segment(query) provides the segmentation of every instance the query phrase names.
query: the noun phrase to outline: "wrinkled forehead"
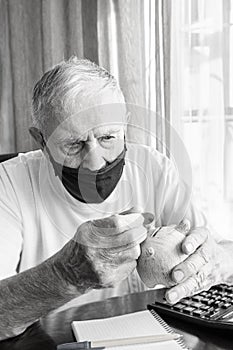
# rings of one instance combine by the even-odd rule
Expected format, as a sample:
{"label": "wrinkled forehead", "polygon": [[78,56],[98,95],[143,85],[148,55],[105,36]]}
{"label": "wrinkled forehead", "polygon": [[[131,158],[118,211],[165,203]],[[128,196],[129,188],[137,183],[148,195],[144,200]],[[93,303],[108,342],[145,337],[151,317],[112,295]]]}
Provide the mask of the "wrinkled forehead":
{"label": "wrinkled forehead", "polygon": [[110,104],[106,104],[93,106],[85,110],[78,111],[65,119],[65,120],[57,124],[55,128],[52,133],[54,139],[58,139],[66,137],[74,138],[78,138],[83,137],[91,130],[98,134],[102,134],[119,130],[126,128],[127,116],[127,112],[126,107],[124,103],[112,103]]}
{"label": "wrinkled forehead", "polygon": [[58,119],[52,118],[47,127],[47,134],[50,135],[55,133],[64,132],[74,133],[74,131],[82,135],[89,131],[99,127],[106,127],[114,125],[125,127],[127,119],[127,111],[123,93],[119,90],[112,90],[107,88],[97,93],[83,96],[69,100],[68,107],[69,113],[64,113],[64,117]]}

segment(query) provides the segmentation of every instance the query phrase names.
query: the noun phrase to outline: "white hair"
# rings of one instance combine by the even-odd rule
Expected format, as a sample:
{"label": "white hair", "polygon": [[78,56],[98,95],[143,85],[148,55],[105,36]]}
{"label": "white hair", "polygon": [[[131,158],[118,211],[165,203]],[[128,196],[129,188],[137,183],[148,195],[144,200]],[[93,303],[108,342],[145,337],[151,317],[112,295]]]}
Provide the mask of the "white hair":
{"label": "white hair", "polygon": [[112,89],[118,93],[120,101],[124,103],[124,99],[123,94],[115,78],[105,69],[86,59],[79,59],[73,55],[69,60],[61,62],[45,73],[35,86],[33,92],[32,107],[33,111],[32,116],[34,126],[43,131],[45,131],[48,120],[52,118],[57,121],[61,121],[73,114],[74,106],[82,106],[81,100],[86,99],[90,99],[97,95],[104,89]]}

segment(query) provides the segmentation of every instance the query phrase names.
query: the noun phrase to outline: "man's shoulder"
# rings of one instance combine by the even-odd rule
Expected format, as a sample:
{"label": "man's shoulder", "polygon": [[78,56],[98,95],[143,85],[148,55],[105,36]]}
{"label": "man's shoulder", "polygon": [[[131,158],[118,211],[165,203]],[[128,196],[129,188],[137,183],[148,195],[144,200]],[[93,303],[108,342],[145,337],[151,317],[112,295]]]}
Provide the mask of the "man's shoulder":
{"label": "man's shoulder", "polygon": [[15,157],[1,163],[0,164],[0,177],[3,182],[16,182],[25,181],[27,177],[34,177],[34,175],[38,174],[39,169],[43,158],[43,153],[40,149],[35,151],[32,151],[24,153],[20,153]]}
{"label": "man's shoulder", "polygon": [[7,198],[11,200],[17,196],[21,198],[26,198],[28,193],[32,193],[32,188],[38,181],[38,175],[43,154],[40,150],[25,153],[21,153],[16,157],[10,159],[4,162],[0,163],[0,190],[1,196]]}
{"label": "man's shoulder", "polygon": [[15,157],[5,161],[0,164],[1,166],[5,168],[6,171],[10,171],[16,169],[14,168],[18,168],[28,166],[36,166],[41,160],[43,156],[43,154],[41,150],[34,150],[36,151],[31,151],[24,153],[20,153]]}

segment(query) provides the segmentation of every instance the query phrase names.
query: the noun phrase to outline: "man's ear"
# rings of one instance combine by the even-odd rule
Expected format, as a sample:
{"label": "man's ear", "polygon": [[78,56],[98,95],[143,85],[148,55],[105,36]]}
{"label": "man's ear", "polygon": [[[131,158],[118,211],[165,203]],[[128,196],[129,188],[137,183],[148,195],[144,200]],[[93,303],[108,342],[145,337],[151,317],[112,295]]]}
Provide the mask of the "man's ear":
{"label": "man's ear", "polygon": [[40,130],[35,127],[30,127],[29,130],[30,135],[31,135],[36,142],[40,145],[40,148],[44,149],[45,145],[45,141],[43,135]]}

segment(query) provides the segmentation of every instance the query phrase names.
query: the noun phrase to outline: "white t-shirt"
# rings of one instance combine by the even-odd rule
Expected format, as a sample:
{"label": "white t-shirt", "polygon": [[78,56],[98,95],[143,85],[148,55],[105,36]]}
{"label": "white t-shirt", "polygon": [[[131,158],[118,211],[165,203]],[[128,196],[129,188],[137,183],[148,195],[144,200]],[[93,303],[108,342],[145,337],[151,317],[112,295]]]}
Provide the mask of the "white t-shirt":
{"label": "white t-shirt", "polygon": [[[47,259],[63,247],[74,235],[80,224],[88,220],[105,217],[135,207],[140,207],[142,211],[150,212],[155,215],[156,226],[177,223],[184,217],[188,217],[194,226],[203,224],[203,217],[189,205],[190,190],[181,183],[176,169],[169,159],[165,157],[160,153],[148,147],[134,144],[127,144],[126,161],[122,175],[116,187],[109,197],[104,202],[97,204],[86,204],[75,199],[66,191],[59,178],[55,176],[52,166],[47,160],[41,150],[26,153],[0,164],[0,280],[35,266]],[[99,290],[94,290],[78,298],[76,304],[102,299],[107,297],[125,294],[146,289],[135,271],[130,277],[114,288]]]}

